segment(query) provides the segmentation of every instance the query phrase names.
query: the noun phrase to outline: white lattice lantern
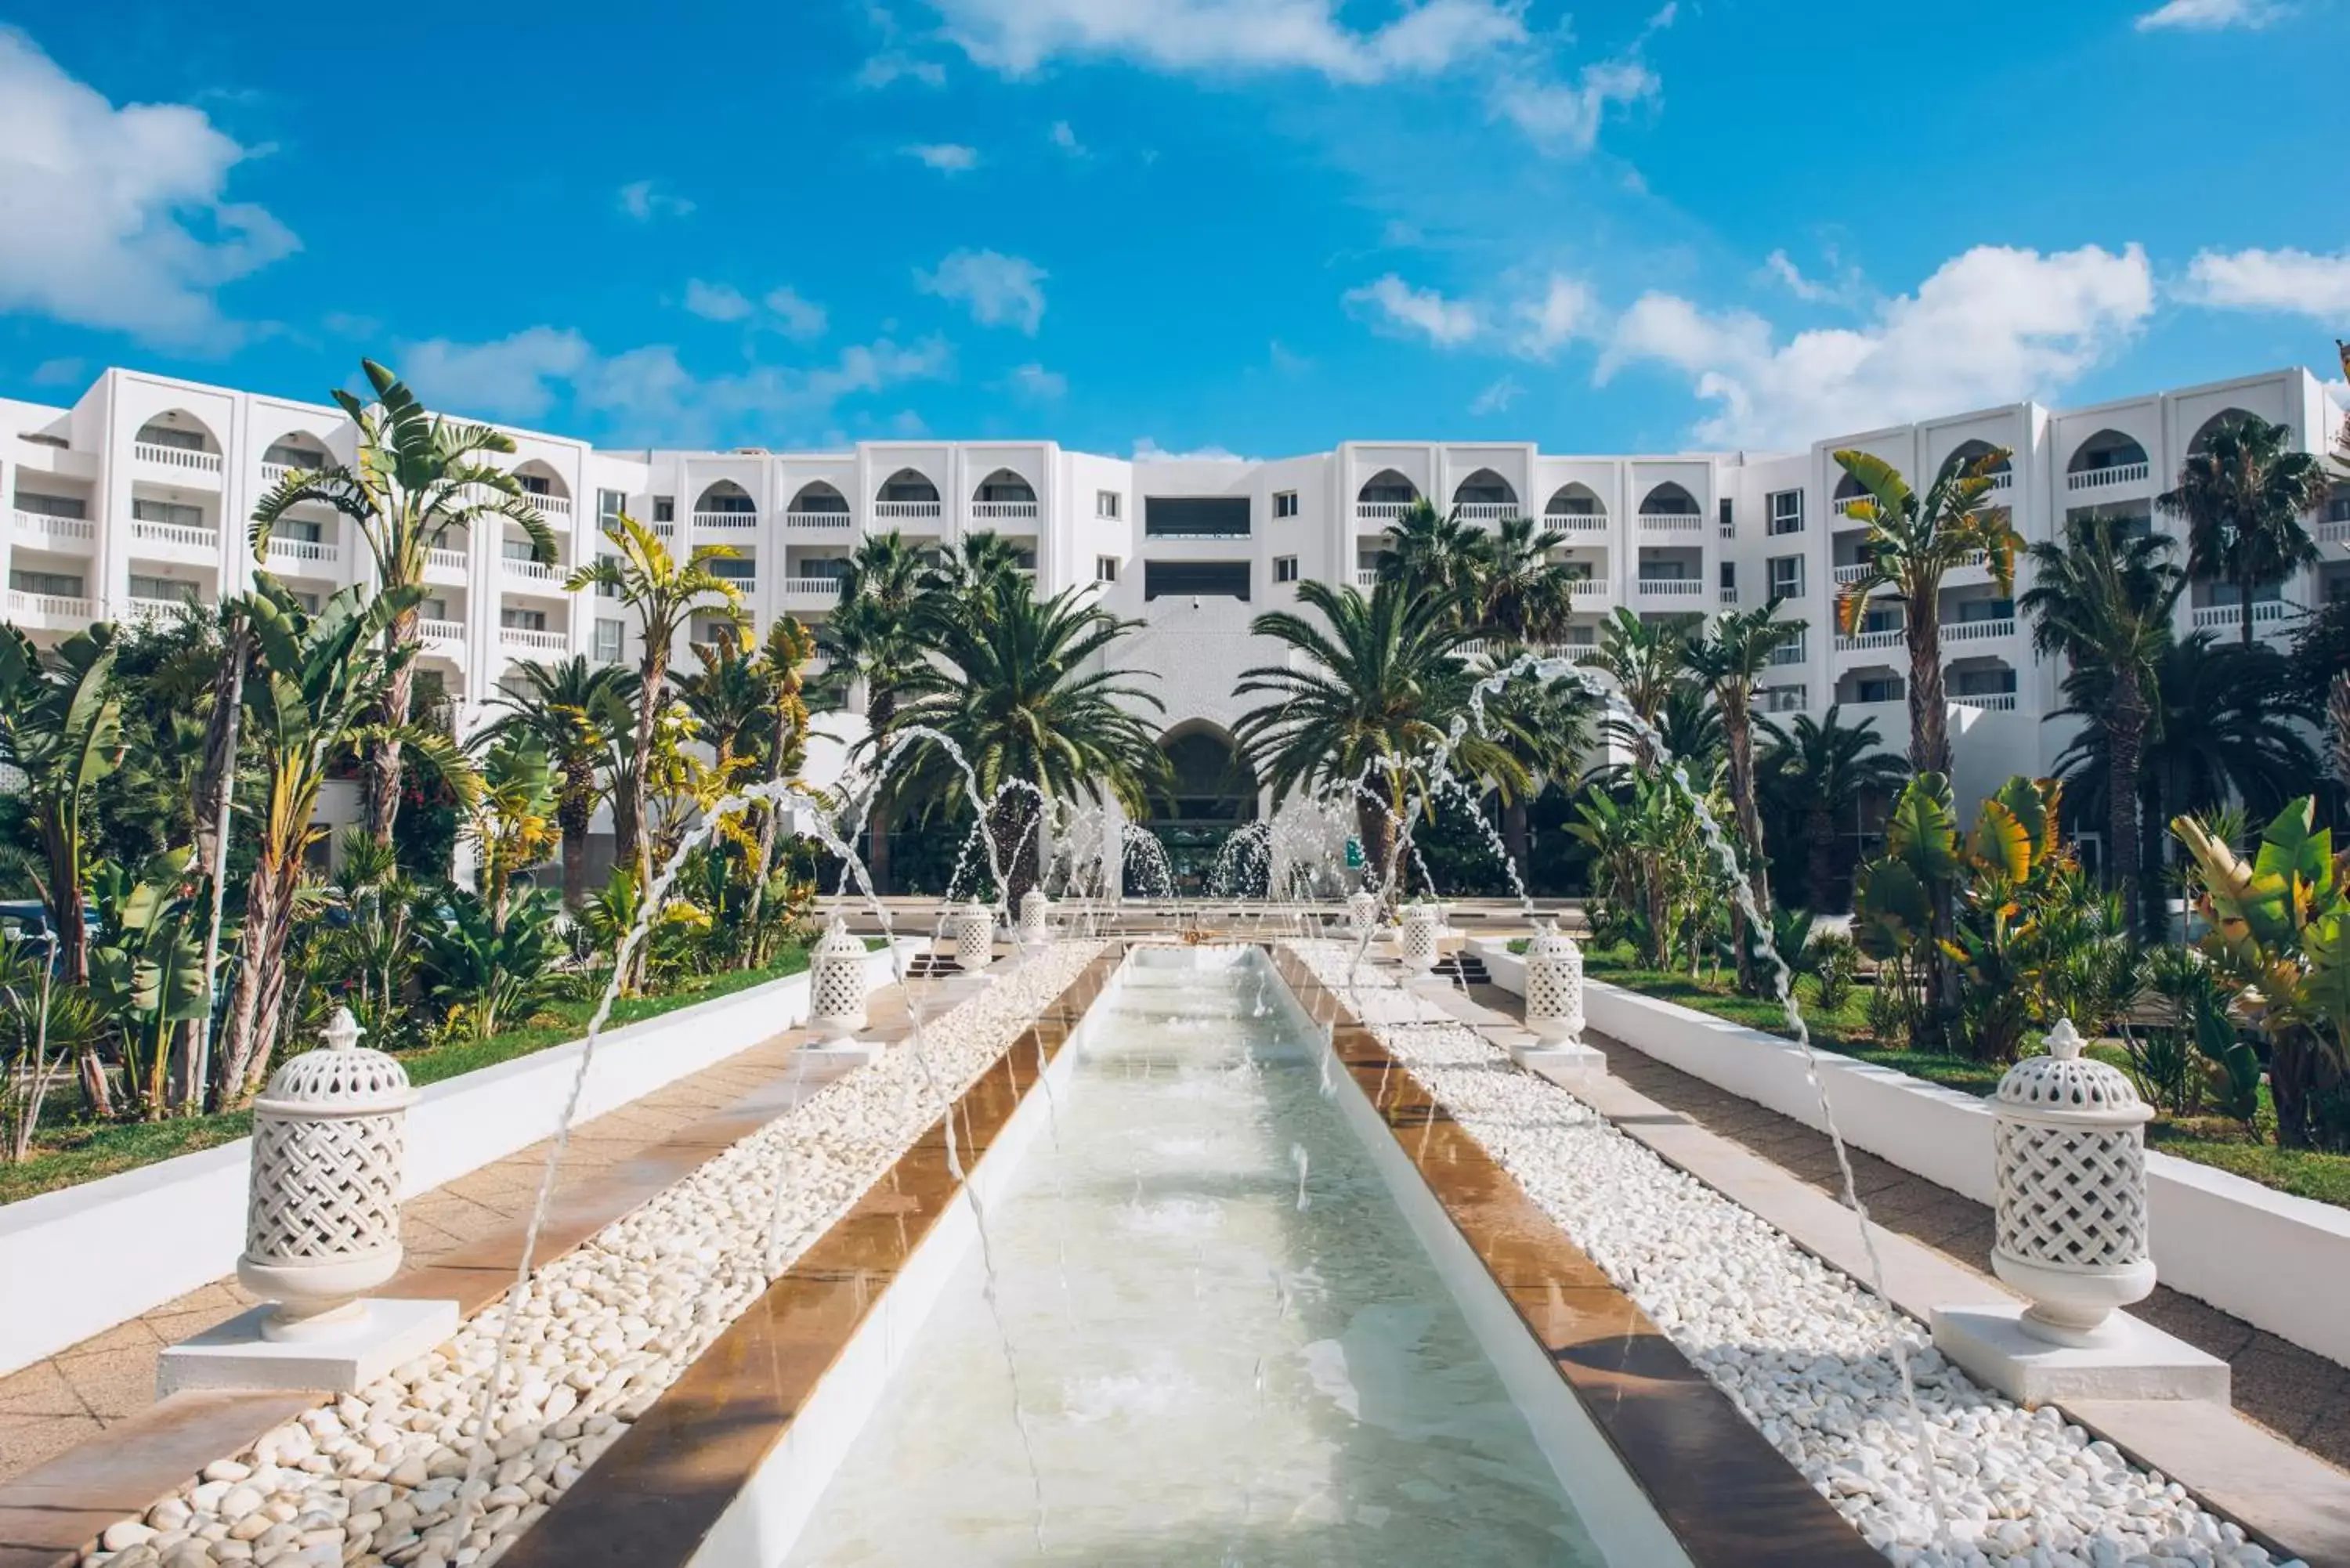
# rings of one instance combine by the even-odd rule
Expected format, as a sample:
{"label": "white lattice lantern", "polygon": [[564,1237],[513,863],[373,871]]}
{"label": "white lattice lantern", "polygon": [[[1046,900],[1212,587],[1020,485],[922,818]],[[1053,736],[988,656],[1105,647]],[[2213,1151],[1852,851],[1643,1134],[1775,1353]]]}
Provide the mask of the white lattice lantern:
{"label": "white lattice lantern", "polygon": [[843,919],[836,914],[824,936],[810,951],[810,1026],[827,1043],[848,1039],[867,1024],[866,948],[863,942],[848,931]]}
{"label": "white lattice lantern", "polygon": [[975,972],[987,967],[993,957],[994,917],[991,908],[975,898],[956,909],[949,923],[956,964],[966,972]]}
{"label": "white lattice lantern", "polygon": [[1434,904],[1418,903],[1407,907],[1403,915],[1400,942],[1401,961],[1409,968],[1423,971],[1432,969],[1438,960],[1438,940],[1442,920],[1442,910]]}
{"label": "white lattice lantern", "polygon": [[361,1030],[348,1009],[338,1009],[326,1030],[326,1047],[296,1056],[277,1069],[255,1104],[246,1248],[237,1265],[239,1281],[249,1292],[281,1303],[261,1330],[275,1341],[339,1332],[366,1315],[362,1294],[394,1276],[402,1261],[400,1208],[405,1112],[418,1096],[400,1064],[386,1054],[357,1045]]}
{"label": "white lattice lantern", "polygon": [[1368,935],[1378,923],[1380,903],[1378,898],[1367,889],[1359,889],[1349,898],[1347,905],[1350,926],[1354,935],[1359,938]]}
{"label": "white lattice lantern", "polygon": [[2157,1281],[2150,1246],[2142,1127],[2153,1114],[2122,1070],[2083,1055],[2083,1041],[2069,1020],[2063,1020],[2047,1035],[2048,1054],[2021,1061],[2004,1075],[1994,1095],[1997,1201],[1994,1272],[2032,1299],[2022,1325],[2036,1337],[2062,1345],[2093,1345],[2110,1313],[2147,1297]]}
{"label": "white lattice lantern", "polygon": [[1524,952],[1525,1022],[1528,1031],[1548,1044],[1577,1044],[1585,1023],[1583,957],[1575,941],[1557,929],[1555,920],[1541,923]]}
{"label": "white lattice lantern", "polygon": [[1019,904],[1017,940],[1021,947],[1033,949],[1044,946],[1049,940],[1048,919],[1050,909],[1049,901],[1040,889],[1033,888],[1023,895]]}

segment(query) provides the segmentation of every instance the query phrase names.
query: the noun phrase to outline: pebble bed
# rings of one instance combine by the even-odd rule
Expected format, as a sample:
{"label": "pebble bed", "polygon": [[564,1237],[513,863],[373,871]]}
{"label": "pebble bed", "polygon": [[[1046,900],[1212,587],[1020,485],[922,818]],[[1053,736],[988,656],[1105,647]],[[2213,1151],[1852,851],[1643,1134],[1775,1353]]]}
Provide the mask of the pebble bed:
{"label": "pebble bed", "polygon": [[[1717,1191],[1672,1168],[1555,1084],[1511,1065],[1505,1054],[1427,1001],[1399,987],[1392,968],[1353,967],[1353,944],[1306,940],[1290,944],[1322,982],[1342,996],[1384,1045],[1871,1544],[1904,1568],[2081,1568],[2273,1563],[2272,1553],[2158,1474],[2138,1469],[2050,1406],[2033,1412],[1982,1388],[1934,1351],[1927,1330]],[[1898,1371],[1896,1344],[1906,1345],[1936,1463],[1939,1508],[1921,1465]]]}
{"label": "pebble bed", "polygon": [[494,1423],[492,1457],[473,1480],[474,1419],[507,1314],[504,1300],[479,1313],[442,1348],[267,1433],[247,1452],[214,1462],[139,1517],[108,1527],[83,1568],[201,1568],[212,1564],[451,1568],[494,1562],[810,1243],[851,1206],[1077,975],[1101,944],[1065,941],[1015,967],[1007,963],[989,986],[925,1026],[921,1058],[903,1044],[837,1081],[535,1275],[525,1293]]}

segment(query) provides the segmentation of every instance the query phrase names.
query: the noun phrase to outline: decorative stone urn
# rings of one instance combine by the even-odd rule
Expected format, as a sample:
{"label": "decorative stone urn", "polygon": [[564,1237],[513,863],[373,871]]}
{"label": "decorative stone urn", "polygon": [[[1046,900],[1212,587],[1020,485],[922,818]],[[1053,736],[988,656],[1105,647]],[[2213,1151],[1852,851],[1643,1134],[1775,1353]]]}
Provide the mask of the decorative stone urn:
{"label": "decorative stone urn", "polygon": [[1575,941],[1557,929],[1555,918],[1538,918],[1537,930],[1524,951],[1525,1024],[1530,1033],[1548,1044],[1577,1044],[1585,1023],[1583,957]]}
{"label": "decorative stone urn", "polygon": [[1353,934],[1359,939],[1369,934],[1378,924],[1380,902],[1376,895],[1366,888],[1356,891],[1347,901],[1349,923]]}
{"label": "decorative stone urn", "polygon": [[1024,949],[1041,948],[1049,941],[1048,918],[1051,905],[1040,889],[1033,888],[1024,893],[1020,900],[1016,940]]}
{"label": "decorative stone urn", "polygon": [[2047,1036],[2048,1054],[2020,1061],[2004,1075],[1995,1093],[1996,1236],[1992,1260],[1996,1274],[2032,1299],[2020,1324],[2028,1333],[2049,1343],[2075,1346],[2095,1345],[2111,1313],[2148,1296],[2157,1280],[2150,1251],[2142,1127],[2153,1115],[2122,1070],[2083,1055],[2084,1041],[2069,1020],[2061,1020]]}
{"label": "decorative stone urn", "polygon": [[955,961],[960,968],[969,973],[984,970],[992,961],[994,923],[993,910],[975,897],[953,912],[949,924]]}
{"label": "decorative stone urn", "polygon": [[393,1278],[402,1261],[400,1208],[405,1112],[418,1096],[400,1064],[386,1054],[357,1045],[361,1030],[348,1008],[339,1008],[327,1027],[325,1047],[296,1056],[277,1069],[255,1104],[246,1247],[237,1267],[240,1282],[250,1292],[280,1303],[261,1327],[265,1340],[293,1340],[343,1332],[367,1316],[363,1294]]}
{"label": "decorative stone urn", "polygon": [[1442,909],[1431,903],[1416,903],[1406,907],[1403,914],[1400,941],[1400,960],[1408,968],[1422,971],[1431,971],[1438,960],[1438,939],[1442,921]]}
{"label": "decorative stone urn", "polygon": [[867,1024],[866,949],[862,941],[848,931],[842,918],[836,914],[823,937],[810,950],[810,1025],[823,1041],[835,1043],[847,1039]]}

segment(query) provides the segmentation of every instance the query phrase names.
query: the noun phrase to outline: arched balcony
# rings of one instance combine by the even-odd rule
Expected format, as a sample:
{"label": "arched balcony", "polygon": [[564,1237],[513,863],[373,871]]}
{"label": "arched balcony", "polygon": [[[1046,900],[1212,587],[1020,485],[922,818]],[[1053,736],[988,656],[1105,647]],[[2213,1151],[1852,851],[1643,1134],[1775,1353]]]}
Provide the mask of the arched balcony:
{"label": "arched balcony", "polygon": [[880,487],[874,504],[874,516],[879,521],[937,521],[942,517],[943,509],[940,492],[932,482],[917,469],[904,468],[892,474]]}
{"label": "arched balcony", "polygon": [[1697,501],[1683,486],[1670,481],[1653,486],[1643,498],[1638,510],[1638,524],[1643,533],[1697,534],[1703,530],[1703,513]]}
{"label": "arched balcony", "polygon": [[1971,657],[1955,659],[1944,669],[1945,694],[1949,705],[1986,711],[2011,712],[2017,709],[2019,693],[2017,671],[2004,658]]}
{"label": "arched balcony", "polygon": [[975,490],[970,513],[973,523],[995,524],[1022,522],[1034,523],[1040,514],[1036,494],[1027,480],[1011,470],[999,468],[988,475]]}
{"label": "arched balcony", "polygon": [[572,500],[564,479],[553,467],[541,460],[531,459],[513,470],[514,476],[531,503],[543,515],[550,519],[568,519],[572,510]]}
{"label": "arched balcony", "polygon": [[2267,423],[2259,416],[2240,407],[2229,407],[2211,416],[2201,424],[2189,442],[2187,449],[2189,455],[2199,454],[2208,449],[2212,437],[2220,431],[2230,425],[2240,423]]}
{"label": "arched balcony", "polygon": [[1399,519],[1422,498],[1418,487],[1407,477],[1393,469],[1384,469],[1374,474],[1358,491],[1356,513],[1357,523],[1383,527]]}
{"label": "arched balcony", "polygon": [[[1955,448],[1944,462],[1941,472],[1947,474],[1990,458],[2001,451],[1991,443],[1981,439],[1970,439]],[[2012,458],[2001,453],[1987,472],[1991,486],[1990,495],[1993,502],[2003,503],[2013,483]]]}
{"label": "arched balcony", "polygon": [[1605,504],[1596,492],[1581,483],[1570,483],[1555,491],[1545,504],[1543,522],[1550,530],[1565,533],[1604,533],[1607,526]]}
{"label": "arched balcony", "polygon": [[759,522],[755,502],[742,486],[731,480],[720,480],[707,486],[696,501],[692,513],[693,525],[697,532],[743,533],[755,530]]}
{"label": "arched balcony", "polygon": [[277,437],[265,449],[261,461],[261,481],[265,487],[274,487],[292,472],[318,472],[333,461],[326,441],[311,431],[296,430]]}
{"label": "arched balcony", "polygon": [[139,429],[133,439],[132,459],[172,483],[208,480],[216,484],[224,465],[223,447],[210,428],[190,411],[172,409],[157,415]]}
{"label": "arched balcony", "polygon": [[785,520],[787,527],[829,532],[846,532],[853,527],[853,518],[847,499],[833,485],[821,480],[805,484],[793,497],[787,508]]}
{"label": "arched balcony", "polygon": [[[281,576],[330,576],[341,556],[337,539],[342,530],[339,516],[324,505],[306,505],[281,517],[272,531],[264,565]],[[260,464],[260,479],[264,490],[274,489],[295,472],[318,473],[334,462],[324,439],[312,431],[298,430],[280,435],[265,447]]]}
{"label": "arched balcony", "polygon": [[1481,468],[1463,479],[1453,493],[1454,514],[1462,520],[1471,522],[1496,522],[1513,519],[1519,515],[1519,498],[1513,487],[1502,475],[1488,468]]}
{"label": "arched balcony", "polygon": [[2151,479],[2151,465],[2146,450],[2136,439],[2110,427],[2093,433],[2076,448],[2067,464],[2065,483],[2068,496],[2086,492],[2115,491],[2126,486],[2145,486]]}
{"label": "arched balcony", "polygon": [[1840,477],[1832,493],[1831,511],[1837,517],[1848,517],[1853,503],[1868,498],[1869,491],[1856,478],[1847,472]]}

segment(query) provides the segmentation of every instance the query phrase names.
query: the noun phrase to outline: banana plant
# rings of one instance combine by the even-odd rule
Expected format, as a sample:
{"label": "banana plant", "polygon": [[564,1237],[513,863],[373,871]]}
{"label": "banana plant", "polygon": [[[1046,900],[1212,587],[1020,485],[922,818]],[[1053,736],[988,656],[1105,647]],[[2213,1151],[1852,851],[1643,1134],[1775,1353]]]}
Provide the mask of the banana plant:
{"label": "banana plant", "polygon": [[149,1120],[159,1119],[169,1106],[167,1079],[172,1042],[179,1025],[209,1016],[211,995],[192,908],[184,896],[192,849],[158,855],[135,872],[114,864],[102,865],[92,878],[92,899],[99,919],[98,940],[89,955],[89,994],[114,1023],[120,1044],[125,1086]]}
{"label": "banana plant", "polygon": [[2234,988],[2237,1009],[2256,1023],[2271,1044],[2270,1083],[2277,1111],[2279,1142],[2289,1147],[2350,1148],[2350,857],[2336,857],[2329,830],[2316,826],[2314,796],[2293,801],[2270,822],[2249,864],[2203,822],[2183,815],[2171,826],[2197,864],[2198,909],[2210,926],[2200,945],[2218,972]]}

